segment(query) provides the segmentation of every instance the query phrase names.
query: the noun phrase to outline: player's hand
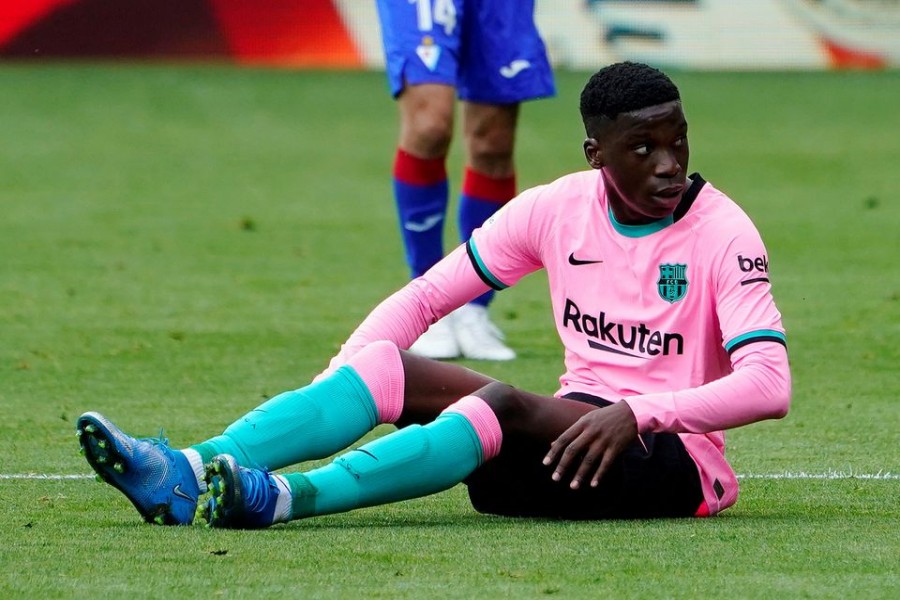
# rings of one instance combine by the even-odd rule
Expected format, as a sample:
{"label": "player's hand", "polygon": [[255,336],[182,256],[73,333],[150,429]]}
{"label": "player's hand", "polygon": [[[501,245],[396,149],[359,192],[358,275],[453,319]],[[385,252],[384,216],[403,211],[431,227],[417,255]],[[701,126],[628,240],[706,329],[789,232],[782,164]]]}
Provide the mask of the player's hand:
{"label": "player's hand", "polygon": [[551,445],[550,450],[543,460],[543,465],[557,464],[551,478],[559,482],[570,468],[578,467],[569,485],[571,489],[578,489],[585,480],[589,479],[591,487],[596,487],[614,460],[638,434],[637,423],[634,415],[627,403],[622,401],[592,411],[583,416],[559,436]]}

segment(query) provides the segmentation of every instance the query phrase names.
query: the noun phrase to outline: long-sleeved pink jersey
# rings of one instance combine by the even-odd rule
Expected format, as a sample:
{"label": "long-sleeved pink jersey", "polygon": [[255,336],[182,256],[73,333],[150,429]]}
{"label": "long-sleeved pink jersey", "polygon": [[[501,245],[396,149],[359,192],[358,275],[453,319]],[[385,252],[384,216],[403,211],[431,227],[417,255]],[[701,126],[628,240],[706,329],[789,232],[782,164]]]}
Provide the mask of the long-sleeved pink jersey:
{"label": "long-sleeved pink jersey", "polygon": [[617,224],[610,209],[600,170],[575,173],[522,193],[473,233],[472,238],[423,275],[379,305],[353,334],[330,366],[335,367],[365,344],[378,339],[389,339],[405,349],[433,322],[489,288],[502,289],[513,285],[527,274],[543,268],[547,273],[555,323],[565,350],[565,367],[556,396],[581,391],[614,401],[625,400],[636,415],[639,432],[678,432],[699,470],[705,499],[699,515],[715,514],[736,502],[739,484],[724,455],[724,429],[785,415],[789,406],[791,385],[782,320],[771,296],[766,249],[752,221],[734,202],[695,173],[690,187],[672,217],[649,225],[633,226]]}

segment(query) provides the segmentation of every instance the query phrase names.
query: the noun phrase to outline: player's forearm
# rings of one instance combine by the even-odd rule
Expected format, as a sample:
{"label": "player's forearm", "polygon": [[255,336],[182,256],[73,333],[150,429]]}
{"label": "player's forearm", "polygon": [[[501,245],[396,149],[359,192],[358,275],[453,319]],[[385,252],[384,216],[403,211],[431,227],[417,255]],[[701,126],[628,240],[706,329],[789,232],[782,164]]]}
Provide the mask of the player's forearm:
{"label": "player's forearm", "polygon": [[649,394],[624,398],[635,414],[640,431],[663,431],[681,433],[704,433],[732,428],[763,420],[783,417],[788,411],[791,394],[791,378],[786,352],[783,346],[773,343],[759,343],[756,348],[747,347],[738,351],[742,353],[734,359],[735,370],[727,376],[699,387],[672,392]]}
{"label": "player's forearm", "polygon": [[472,267],[464,248],[460,246],[422,276],[412,281],[380,303],[362,322],[343,345],[340,352],[331,362],[328,368],[333,369],[340,365],[356,352],[370,343],[381,340],[389,340],[405,350],[432,324],[456,308],[485,292],[488,288],[479,278]]}
{"label": "player's forearm", "polygon": [[432,321],[427,303],[423,303],[418,292],[419,282],[415,280],[387,298],[373,309],[342,346],[339,354],[332,359],[329,368],[333,369],[343,364],[358,351],[370,343],[381,340],[387,340],[404,349],[408,348],[427,328]]}

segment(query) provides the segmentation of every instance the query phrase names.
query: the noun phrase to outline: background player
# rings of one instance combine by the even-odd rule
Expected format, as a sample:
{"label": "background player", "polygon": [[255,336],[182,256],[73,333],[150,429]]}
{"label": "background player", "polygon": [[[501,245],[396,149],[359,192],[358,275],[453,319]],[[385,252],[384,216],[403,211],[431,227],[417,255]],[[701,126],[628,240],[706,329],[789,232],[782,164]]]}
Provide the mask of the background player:
{"label": "background player", "polygon": [[[393,188],[407,260],[412,278],[419,277],[443,257],[443,232],[449,192],[446,159],[453,133],[456,95],[462,100],[465,161],[458,215],[460,241],[466,241],[474,229],[517,193],[513,154],[519,102],[556,93],[545,48],[534,23],[534,0],[377,0],[386,58],[386,67],[391,91],[398,103],[400,119],[399,140],[393,167]],[[434,325],[412,346],[415,352],[435,359],[466,358],[488,360],[511,360],[516,353],[502,342],[502,333],[488,317],[487,307],[493,296],[492,289]]]}
{"label": "background player", "polygon": [[[470,240],[377,307],[348,339],[325,373],[309,386],[279,395],[235,422],[221,435],[178,452],[159,442],[131,439],[98,413],[87,413],[78,420],[79,437],[90,465],[107,481],[125,493],[146,519],[162,523],[190,523],[200,493],[208,487],[212,495],[199,510],[213,526],[249,528],[420,496],[466,481],[473,505],[479,511],[503,515],[578,518],[708,516],[735,503],[739,484],[725,457],[723,430],[786,414],[790,399],[790,376],[782,321],[771,296],[765,247],[750,219],[735,203],[696,173],[688,177],[687,125],[677,87],[662,72],[642,64],[622,63],[603,68],[588,81],[581,95],[585,156],[592,169],[528,190],[475,231]],[[556,397],[544,397],[510,387],[455,364],[439,362],[402,351],[428,326],[428,314],[444,315],[487,289],[507,287],[540,267],[547,270],[555,322],[565,349],[565,368]],[[403,428],[340,456],[330,464],[310,472],[276,475],[266,470],[330,455],[354,442],[379,423],[393,423]]]}

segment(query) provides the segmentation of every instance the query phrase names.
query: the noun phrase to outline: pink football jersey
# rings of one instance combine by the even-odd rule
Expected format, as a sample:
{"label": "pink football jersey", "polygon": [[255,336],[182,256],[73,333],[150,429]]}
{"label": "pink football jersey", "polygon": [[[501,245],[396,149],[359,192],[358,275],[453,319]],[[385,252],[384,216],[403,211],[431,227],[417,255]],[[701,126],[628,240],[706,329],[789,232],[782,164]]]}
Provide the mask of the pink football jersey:
{"label": "pink football jersey", "polygon": [[672,217],[647,225],[630,226],[617,223],[609,207],[601,171],[591,170],[565,176],[550,184],[525,191],[490,218],[470,239],[427,272],[378,305],[350,337],[328,367],[334,369],[367,344],[385,338],[406,349],[432,323],[490,288],[502,290],[542,267],[547,273],[555,323],[565,350],[565,366],[557,396],[579,391],[630,405],[640,432],[678,433],[699,469],[705,501],[698,514],[714,514],[736,502],[739,484],[725,457],[724,429],[785,415],[790,399],[790,378],[782,321],[771,296],[766,249],[749,217],[730,199],[696,174]]}
{"label": "pink football jersey", "polygon": [[724,428],[758,420],[752,395],[724,397],[720,402],[713,394],[672,394],[716,381],[733,372],[733,361],[745,354],[739,351],[756,342],[784,344],[784,328],[770,292],[767,251],[752,221],[733,201],[697,175],[672,218],[648,225],[630,226],[617,223],[608,203],[600,170],[575,173],[523,193],[476,230],[468,244],[468,255],[485,283],[498,290],[513,285],[525,275],[540,268],[546,268],[555,323],[565,349],[565,368],[557,395],[581,391],[614,401],[626,399],[637,417],[640,431],[671,431],[679,433],[699,467],[710,514],[735,503],[738,483],[724,458]]}

